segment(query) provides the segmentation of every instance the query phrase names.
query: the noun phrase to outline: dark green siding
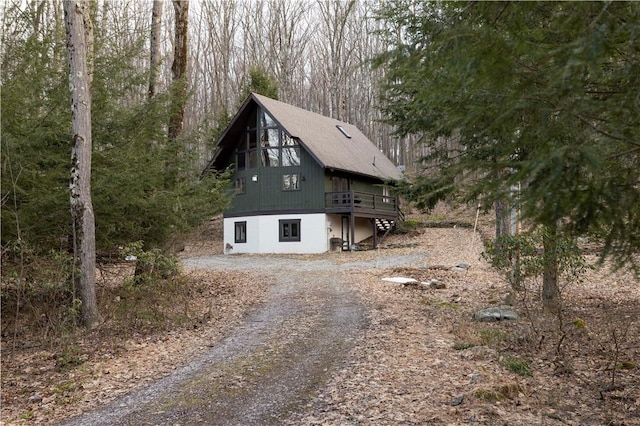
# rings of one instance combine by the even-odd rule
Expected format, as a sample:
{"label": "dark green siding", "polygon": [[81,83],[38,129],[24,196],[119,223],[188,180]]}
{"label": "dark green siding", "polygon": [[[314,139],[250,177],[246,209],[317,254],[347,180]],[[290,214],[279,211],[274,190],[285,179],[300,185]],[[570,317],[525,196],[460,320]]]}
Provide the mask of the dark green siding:
{"label": "dark green siding", "polygon": [[351,191],[368,193],[372,194],[383,195],[383,187],[379,181],[373,182],[369,180],[354,178],[353,175],[349,176],[342,174],[332,174],[328,173],[325,177],[324,188],[325,192],[334,192],[332,181],[333,176],[343,177],[347,177],[349,180],[349,190]]}
{"label": "dark green siding", "polygon": [[[238,126],[237,131],[229,136],[228,143],[236,148],[229,147],[227,156],[220,164],[231,165],[236,163],[236,154],[240,151],[244,158],[245,169],[235,171],[232,179],[245,178],[245,192],[234,196],[231,206],[226,213],[230,215],[257,214],[261,212],[311,211],[316,212],[325,210],[325,193],[334,191],[331,178],[333,172],[328,170],[325,176],[325,171],[305,149],[303,145],[277,126],[269,114],[258,109],[249,111],[245,120],[246,126]],[[349,179],[348,190],[383,195],[382,186],[374,184],[375,180],[355,178],[352,174],[336,172],[335,177]],[[298,190],[284,190],[283,179],[284,174],[298,176]],[[300,151],[299,166],[279,166],[283,164],[295,164],[290,155],[285,163],[284,149],[290,150],[295,149]],[[261,161],[270,159],[275,166],[263,166]],[[279,153],[275,156],[271,154],[275,150]],[[259,156],[265,154],[269,154],[263,158]]]}
{"label": "dark green siding", "polygon": [[383,195],[383,188],[380,183],[371,183],[363,181],[357,180],[352,180],[352,191],[357,192],[371,193],[372,194]]}
{"label": "dark green siding", "polygon": [[[235,171],[233,178],[244,177],[246,181],[246,193],[236,195],[228,212],[234,214],[249,212],[308,209],[317,211],[324,208],[324,171],[317,163],[305,150],[301,148],[300,166],[288,167],[263,167],[259,165],[258,168]],[[299,190],[283,191],[283,174],[300,174]],[[257,181],[252,180],[253,176],[257,177]],[[230,159],[231,163],[236,159]]]}

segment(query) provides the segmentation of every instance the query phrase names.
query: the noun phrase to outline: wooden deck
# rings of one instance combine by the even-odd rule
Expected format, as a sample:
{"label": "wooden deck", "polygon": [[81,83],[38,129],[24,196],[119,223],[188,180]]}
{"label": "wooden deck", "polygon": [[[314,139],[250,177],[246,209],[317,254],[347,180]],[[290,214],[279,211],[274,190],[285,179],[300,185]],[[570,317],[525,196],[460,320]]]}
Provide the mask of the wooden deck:
{"label": "wooden deck", "polygon": [[325,208],[327,213],[344,213],[353,214],[358,217],[364,217],[386,219],[395,219],[398,214],[398,206],[396,197],[353,191],[343,191],[341,192],[329,192],[325,193]]}

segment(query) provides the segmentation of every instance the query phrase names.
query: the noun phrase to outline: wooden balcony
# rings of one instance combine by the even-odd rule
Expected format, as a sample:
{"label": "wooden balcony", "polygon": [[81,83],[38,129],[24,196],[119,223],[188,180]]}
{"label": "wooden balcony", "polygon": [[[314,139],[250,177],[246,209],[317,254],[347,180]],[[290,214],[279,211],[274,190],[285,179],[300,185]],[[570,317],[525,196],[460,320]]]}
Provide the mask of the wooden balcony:
{"label": "wooden balcony", "polygon": [[358,217],[362,217],[394,219],[398,216],[398,206],[396,197],[386,196],[376,194],[352,191],[343,191],[341,192],[329,192],[325,193],[325,209],[327,213],[346,214],[353,214]]}

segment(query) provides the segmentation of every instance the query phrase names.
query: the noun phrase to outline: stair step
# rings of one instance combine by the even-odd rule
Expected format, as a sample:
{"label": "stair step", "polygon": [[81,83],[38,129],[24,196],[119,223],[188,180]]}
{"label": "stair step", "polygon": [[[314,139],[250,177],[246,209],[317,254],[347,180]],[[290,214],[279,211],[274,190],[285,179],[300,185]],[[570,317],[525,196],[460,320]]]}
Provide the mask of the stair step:
{"label": "stair step", "polygon": [[391,220],[383,219],[375,219],[376,224],[376,228],[380,231],[387,231],[391,229],[395,226],[395,221]]}

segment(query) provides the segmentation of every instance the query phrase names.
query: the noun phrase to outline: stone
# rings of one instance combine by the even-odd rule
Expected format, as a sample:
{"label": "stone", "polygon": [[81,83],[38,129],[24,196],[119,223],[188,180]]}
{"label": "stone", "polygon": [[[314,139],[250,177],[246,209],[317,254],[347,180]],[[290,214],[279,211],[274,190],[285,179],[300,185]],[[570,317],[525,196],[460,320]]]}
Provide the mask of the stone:
{"label": "stone", "polygon": [[427,282],[422,282],[423,285],[430,288],[437,289],[445,289],[446,285],[442,282],[436,279],[432,279]]}
{"label": "stone", "polygon": [[458,406],[462,404],[464,400],[464,395],[461,395],[454,398],[451,404],[453,406]]}
{"label": "stone", "polygon": [[505,320],[518,320],[518,314],[508,309],[500,307],[489,307],[476,312],[473,315],[473,319],[480,322],[491,322]]}
{"label": "stone", "polygon": [[28,401],[30,403],[41,403],[43,399],[44,398],[40,395],[36,395],[29,396]]}
{"label": "stone", "polygon": [[444,289],[446,288],[446,284],[442,282],[437,280],[433,280],[431,283],[431,287],[437,289]]}

